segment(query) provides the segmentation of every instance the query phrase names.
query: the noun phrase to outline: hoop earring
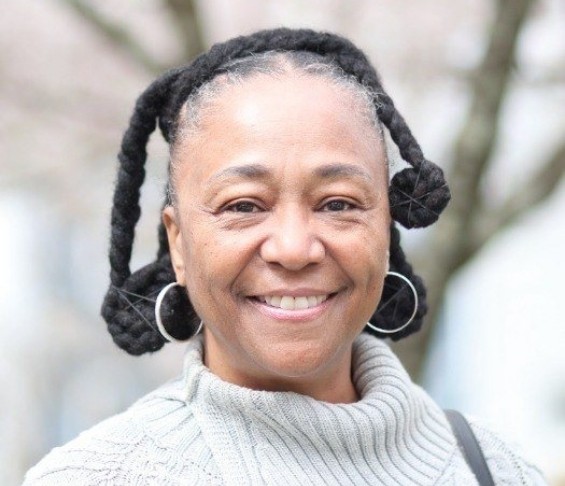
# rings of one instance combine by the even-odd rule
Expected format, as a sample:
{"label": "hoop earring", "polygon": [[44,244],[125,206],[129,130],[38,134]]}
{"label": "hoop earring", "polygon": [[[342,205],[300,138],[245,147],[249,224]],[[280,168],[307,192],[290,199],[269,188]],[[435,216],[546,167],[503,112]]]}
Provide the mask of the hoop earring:
{"label": "hoop earring", "polygon": [[[163,300],[166,294],[172,287],[177,286],[182,286],[176,282],[172,282],[164,287],[159,293],[156,300],[155,307],[155,318],[158,330],[165,340],[172,342],[184,342],[186,341],[175,338],[167,332],[162,321],[160,313],[160,308]],[[200,321],[200,324],[196,331],[192,337],[193,337],[199,334],[203,326],[203,321]]]}
{"label": "hoop earring", "polygon": [[393,334],[399,332],[407,327],[414,319],[417,313],[419,302],[418,295],[416,289],[410,280],[405,276],[399,273],[395,272],[388,271],[387,276],[391,275],[399,278],[408,284],[414,296],[414,309],[410,317],[407,322],[398,327],[394,329],[386,329],[380,328],[374,325],[367,321],[367,326],[376,331],[385,334]]}

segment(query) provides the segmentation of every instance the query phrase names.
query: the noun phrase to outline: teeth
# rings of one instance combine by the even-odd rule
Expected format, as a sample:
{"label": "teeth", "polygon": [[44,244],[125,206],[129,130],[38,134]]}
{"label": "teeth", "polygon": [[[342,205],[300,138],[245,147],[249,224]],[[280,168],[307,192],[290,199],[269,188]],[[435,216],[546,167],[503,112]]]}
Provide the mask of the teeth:
{"label": "teeth", "polygon": [[307,309],[309,306],[308,298],[306,297],[296,297],[298,298],[295,298],[294,306],[295,304],[295,309]]}
{"label": "teeth", "polygon": [[296,297],[288,296],[258,296],[259,300],[266,303],[271,306],[281,308],[287,310],[297,310],[311,308],[316,306],[327,300],[328,296],[326,293],[326,295],[312,296],[305,297],[305,296]]}
{"label": "teeth", "polygon": [[282,296],[280,304],[280,308],[288,310],[294,310],[295,308],[295,300],[293,297],[289,296]]}

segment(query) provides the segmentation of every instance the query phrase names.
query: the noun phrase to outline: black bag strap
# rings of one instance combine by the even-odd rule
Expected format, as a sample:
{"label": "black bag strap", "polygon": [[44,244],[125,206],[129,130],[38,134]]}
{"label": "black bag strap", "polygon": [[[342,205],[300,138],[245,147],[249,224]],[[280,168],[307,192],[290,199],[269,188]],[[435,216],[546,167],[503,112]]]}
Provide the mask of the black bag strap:
{"label": "black bag strap", "polygon": [[467,463],[474,474],[480,486],[494,486],[495,484],[479,444],[469,424],[465,418],[460,412],[453,410],[445,410],[444,412],[449,422]]}

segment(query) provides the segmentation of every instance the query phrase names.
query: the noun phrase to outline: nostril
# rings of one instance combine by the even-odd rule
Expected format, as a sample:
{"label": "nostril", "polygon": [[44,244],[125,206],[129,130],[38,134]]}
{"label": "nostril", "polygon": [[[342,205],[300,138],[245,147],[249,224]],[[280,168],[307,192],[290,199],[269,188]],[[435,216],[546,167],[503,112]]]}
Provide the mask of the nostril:
{"label": "nostril", "polygon": [[285,232],[280,231],[265,240],[261,246],[260,251],[260,255],[263,260],[268,263],[277,264],[289,270],[297,271],[313,263],[320,263],[324,258],[326,253],[325,248],[321,241],[317,238],[310,235],[300,235],[295,232],[288,232],[288,234],[282,234]]}
{"label": "nostril", "polygon": [[317,239],[313,242],[310,252],[311,250],[311,255],[310,257],[311,261],[320,263],[325,257],[326,255],[326,249],[322,241],[318,239]]}

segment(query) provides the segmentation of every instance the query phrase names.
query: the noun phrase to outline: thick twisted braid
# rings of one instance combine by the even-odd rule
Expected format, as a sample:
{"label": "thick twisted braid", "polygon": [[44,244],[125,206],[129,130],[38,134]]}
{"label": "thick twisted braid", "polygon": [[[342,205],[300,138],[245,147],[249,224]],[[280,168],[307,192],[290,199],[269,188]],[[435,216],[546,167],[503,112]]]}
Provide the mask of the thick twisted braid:
{"label": "thick twisted braid", "polygon": [[[375,107],[377,117],[388,129],[403,159],[412,166],[393,176],[389,191],[391,213],[394,220],[409,228],[426,226],[434,222],[449,201],[449,192],[441,169],[425,159],[417,142],[382,86],[377,73],[363,53],[349,41],[336,35],[305,30],[276,29],[236,38],[212,47],[208,53],[200,55],[192,64],[169,72],[154,82],[139,98],[122,142],[111,223],[110,274],[111,283],[102,307],[102,314],[115,343],[132,355],[159,350],[165,342],[156,329],[154,310],[156,295],[166,285],[176,279],[171,265],[165,227],[160,223],[158,233],[159,248],[156,261],[131,274],[129,266],[136,225],[140,216],[139,198],[140,188],[144,180],[147,142],[157,123],[166,141],[173,145],[179,131],[180,113],[189,96],[219,74],[229,71],[229,64],[236,60],[271,51],[284,52],[309,52],[321,56],[330,64],[336,65],[360,84],[379,96]],[[195,331],[197,318],[185,290],[175,286],[169,291],[161,309],[169,333],[181,339],[188,337]],[[417,288],[420,303],[414,323],[392,338],[403,337],[419,329],[426,310],[425,289],[420,278],[414,275],[401,248],[398,228],[391,226],[391,269],[408,276]],[[405,318],[390,307],[379,306],[371,321],[383,328],[398,327],[396,320]],[[389,297],[386,288],[381,303]],[[411,306],[408,302],[401,303],[400,307]]]}
{"label": "thick twisted braid", "polygon": [[[396,341],[418,331],[422,325],[424,317],[427,311],[426,290],[421,278],[413,272],[412,266],[407,261],[405,255],[400,245],[400,233],[397,227],[392,222],[390,241],[390,271],[400,273],[410,280],[414,286],[418,295],[418,306],[413,320],[406,328],[392,334],[381,333],[367,326],[365,330],[369,333],[384,338],[390,338]],[[397,277],[387,277],[381,298],[378,306],[370,321],[376,327],[389,330],[399,327],[409,319],[414,309],[414,298],[412,292],[407,286],[403,286],[401,291],[397,291],[395,286],[387,286],[388,278],[397,279]]]}
{"label": "thick twisted braid", "polygon": [[[146,148],[150,135],[155,129],[157,119],[161,114],[173,82],[183,70],[172,70],[157,80],[139,97],[128,128],[123,138],[121,149],[118,157],[119,165],[111,215],[110,276],[111,284],[103,302],[102,314],[108,325],[109,331],[117,345],[131,354],[138,355],[148,351],[160,350],[165,341],[155,329],[154,320],[154,301],[156,293],[165,285],[174,279],[165,236],[160,234],[158,260],[131,274],[129,264],[131,257],[136,226],[141,212],[139,204],[140,189],[145,177]],[[187,328],[185,324],[177,326],[181,329]]]}

